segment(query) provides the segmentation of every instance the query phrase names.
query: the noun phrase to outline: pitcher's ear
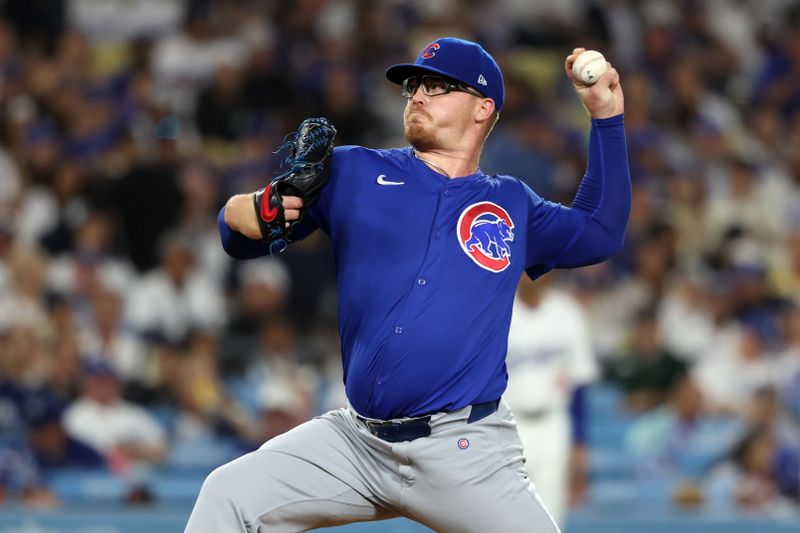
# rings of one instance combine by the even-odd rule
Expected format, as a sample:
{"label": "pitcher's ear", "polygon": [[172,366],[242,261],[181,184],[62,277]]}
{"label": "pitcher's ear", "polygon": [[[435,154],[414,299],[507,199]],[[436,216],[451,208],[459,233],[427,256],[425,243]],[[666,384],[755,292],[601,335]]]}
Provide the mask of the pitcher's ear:
{"label": "pitcher's ear", "polygon": [[475,115],[476,121],[481,122],[488,120],[492,117],[496,108],[493,100],[489,98],[483,98],[480,103],[480,105],[476,107]]}

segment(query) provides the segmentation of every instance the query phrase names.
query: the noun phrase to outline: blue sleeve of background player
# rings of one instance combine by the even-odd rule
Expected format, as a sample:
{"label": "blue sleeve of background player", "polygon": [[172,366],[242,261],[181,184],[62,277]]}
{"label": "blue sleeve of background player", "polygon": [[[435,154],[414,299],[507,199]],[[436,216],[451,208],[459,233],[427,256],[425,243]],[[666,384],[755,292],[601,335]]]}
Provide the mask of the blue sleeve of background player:
{"label": "blue sleeve of background player", "polygon": [[618,252],[622,247],[631,204],[631,184],[624,131],[623,114],[605,119],[592,119],[588,162],[587,169],[571,208],[543,200],[525,186],[529,198],[528,235],[526,268],[530,277],[535,278],[554,268],[568,268],[598,263]]}
{"label": "blue sleeve of background player", "polygon": [[582,385],[575,388],[570,401],[570,408],[572,435],[573,443],[580,445],[587,443],[588,431],[588,386]]}

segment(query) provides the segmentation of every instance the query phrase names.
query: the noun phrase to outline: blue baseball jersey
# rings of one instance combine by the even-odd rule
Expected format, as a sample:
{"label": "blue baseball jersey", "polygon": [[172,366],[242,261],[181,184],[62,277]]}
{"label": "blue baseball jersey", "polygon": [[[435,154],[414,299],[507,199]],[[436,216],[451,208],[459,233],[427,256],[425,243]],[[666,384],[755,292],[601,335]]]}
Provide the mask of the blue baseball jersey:
{"label": "blue baseball jersey", "polygon": [[[523,271],[535,278],[553,268],[577,266],[602,261],[621,247],[630,204],[630,183],[621,116],[592,122],[588,170],[571,208],[545,201],[516,178],[482,173],[451,179],[431,169],[408,148],[375,150],[352,145],[334,149],[331,178],[304,220],[293,229],[293,239],[302,238],[319,228],[331,236],[337,277],[339,326],[347,398],[355,410],[366,417],[389,419],[452,410],[501,397],[507,383],[505,360],[514,293]],[[247,239],[226,227],[220,212],[220,226],[226,251],[237,257],[264,255],[264,244]]]}

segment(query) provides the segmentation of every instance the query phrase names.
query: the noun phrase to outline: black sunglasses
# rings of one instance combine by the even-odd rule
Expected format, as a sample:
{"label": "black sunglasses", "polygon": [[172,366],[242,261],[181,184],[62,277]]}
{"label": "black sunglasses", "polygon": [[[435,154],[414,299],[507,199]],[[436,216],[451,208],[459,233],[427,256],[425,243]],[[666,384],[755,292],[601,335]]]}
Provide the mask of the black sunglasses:
{"label": "black sunglasses", "polygon": [[482,98],[485,96],[475,89],[461,82],[450,80],[440,76],[432,75],[424,75],[422,76],[413,76],[405,79],[402,84],[401,89],[401,95],[407,98],[411,98],[415,94],[417,89],[421,86],[425,95],[431,97],[446,94],[453,91],[464,92]]}

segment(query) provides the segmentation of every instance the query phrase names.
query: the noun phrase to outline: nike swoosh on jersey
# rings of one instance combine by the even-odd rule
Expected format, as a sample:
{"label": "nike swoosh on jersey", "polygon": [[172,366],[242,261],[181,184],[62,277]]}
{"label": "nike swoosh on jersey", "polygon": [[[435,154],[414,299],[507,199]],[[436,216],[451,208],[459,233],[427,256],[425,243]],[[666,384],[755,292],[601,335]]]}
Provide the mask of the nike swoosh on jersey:
{"label": "nike swoosh on jersey", "polygon": [[377,177],[377,183],[381,185],[402,185],[406,182],[402,181],[397,182],[393,181],[389,181],[385,179],[386,175],[382,174]]}

